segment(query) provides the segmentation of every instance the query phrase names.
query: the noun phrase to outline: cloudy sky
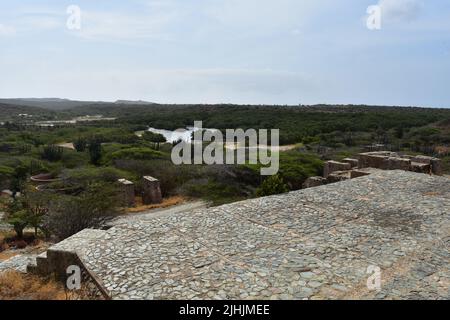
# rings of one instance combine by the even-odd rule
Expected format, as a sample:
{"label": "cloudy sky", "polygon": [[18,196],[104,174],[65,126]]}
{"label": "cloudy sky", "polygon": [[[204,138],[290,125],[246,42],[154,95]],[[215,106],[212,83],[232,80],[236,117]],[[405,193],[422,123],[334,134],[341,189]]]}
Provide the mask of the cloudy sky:
{"label": "cloudy sky", "polygon": [[[450,107],[450,0],[181,0],[45,0],[0,1],[0,97],[61,97],[75,99],[113,101],[117,99],[145,100],[163,103],[252,103],[289,104],[338,103]],[[369,5],[378,5],[381,9],[381,30],[369,30],[366,25]],[[81,8],[81,30],[67,29],[67,9],[71,4]]]}

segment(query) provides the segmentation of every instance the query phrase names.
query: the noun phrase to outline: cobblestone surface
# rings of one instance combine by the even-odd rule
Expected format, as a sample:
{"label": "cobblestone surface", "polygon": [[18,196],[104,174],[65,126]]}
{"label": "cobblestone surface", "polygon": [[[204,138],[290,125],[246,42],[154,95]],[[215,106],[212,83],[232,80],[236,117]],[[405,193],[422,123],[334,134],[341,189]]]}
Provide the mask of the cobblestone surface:
{"label": "cobblestone surface", "polygon": [[5,271],[17,271],[22,273],[26,273],[27,271],[27,265],[31,264],[35,264],[36,258],[37,255],[29,254],[25,254],[21,255],[18,255],[11,258],[5,261],[0,263],[0,273],[1,273]]}
{"label": "cobblestone surface", "polygon": [[[75,246],[80,257],[115,299],[367,299],[450,299],[450,214],[450,179],[400,171],[374,171],[370,176],[282,195],[240,202],[219,207],[146,219],[121,220],[117,225],[106,231],[94,231],[94,237],[79,237],[69,241],[66,246]],[[380,291],[369,291],[367,284],[369,266],[380,266],[382,285]]]}

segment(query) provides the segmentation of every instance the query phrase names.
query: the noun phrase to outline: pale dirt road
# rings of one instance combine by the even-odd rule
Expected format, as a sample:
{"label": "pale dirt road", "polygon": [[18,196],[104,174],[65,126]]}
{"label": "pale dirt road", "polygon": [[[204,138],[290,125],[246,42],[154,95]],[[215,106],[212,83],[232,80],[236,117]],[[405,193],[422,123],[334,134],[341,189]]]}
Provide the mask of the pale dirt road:
{"label": "pale dirt road", "polygon": [[57,146],[68,149],[75,150],[74,144],[69,142],[70,143],[63,143],[57,144]]}

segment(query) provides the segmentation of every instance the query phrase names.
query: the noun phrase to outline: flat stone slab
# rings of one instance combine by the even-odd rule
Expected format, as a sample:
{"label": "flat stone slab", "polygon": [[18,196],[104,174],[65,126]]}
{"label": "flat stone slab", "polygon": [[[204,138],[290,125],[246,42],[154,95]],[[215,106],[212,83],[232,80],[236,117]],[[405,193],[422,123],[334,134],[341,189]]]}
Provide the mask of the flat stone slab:
{"label": "flat stone slab", "polygon": [[33,254],[28,255],[24,254],[25,255],[18,255],[11,258],[1,263],[0,264],[0,273],[8,271],[17,271],[22,273],[26,273],[27,271],[27,266],[30,264],[35,264],[36,262],[36,256],[38,255],[31,255]]}
{"label": "flat stone slab", "polygon": [[[403,171],[383,171],[373,170],[369,176],[281,195],[244,201],[217,207],[153,217],[122,219],[108,231],[86,230],[56,246],[61,249],[76,250],[88,269],[95,275],[114,299],[416,299],[450,299],[450,213],[450,179]],[[379,291],[371,291],[367,286],[369,266],[378,266],[381,270],[382,285]]]}

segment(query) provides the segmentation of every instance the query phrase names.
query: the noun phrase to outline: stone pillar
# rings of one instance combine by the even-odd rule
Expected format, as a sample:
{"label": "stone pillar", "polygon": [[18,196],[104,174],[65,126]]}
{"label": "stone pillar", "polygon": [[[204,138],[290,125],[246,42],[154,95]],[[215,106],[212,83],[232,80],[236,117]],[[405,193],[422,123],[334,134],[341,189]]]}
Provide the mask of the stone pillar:
{"label": "stone pillar", "polygon": [[130,206],[135,206],[135,190],[134,185],[132,182],[125,179],[119,179],[118,181],[120,185],[123,197],[124,203],[125,205]]}
{"label": "stone pillar", "polygon": [[162,195],[159,180],[156,179],[150,176],[144,176],[143,179],[143,192],[142,196],[143,204],[145,205],[162,203]]}
{"label": "stone pillar", "polygon": [[434,157],[431,161],[431,169],[433,174],[436,175],[443,175],[442,163],[441,159],[435,158]]}

